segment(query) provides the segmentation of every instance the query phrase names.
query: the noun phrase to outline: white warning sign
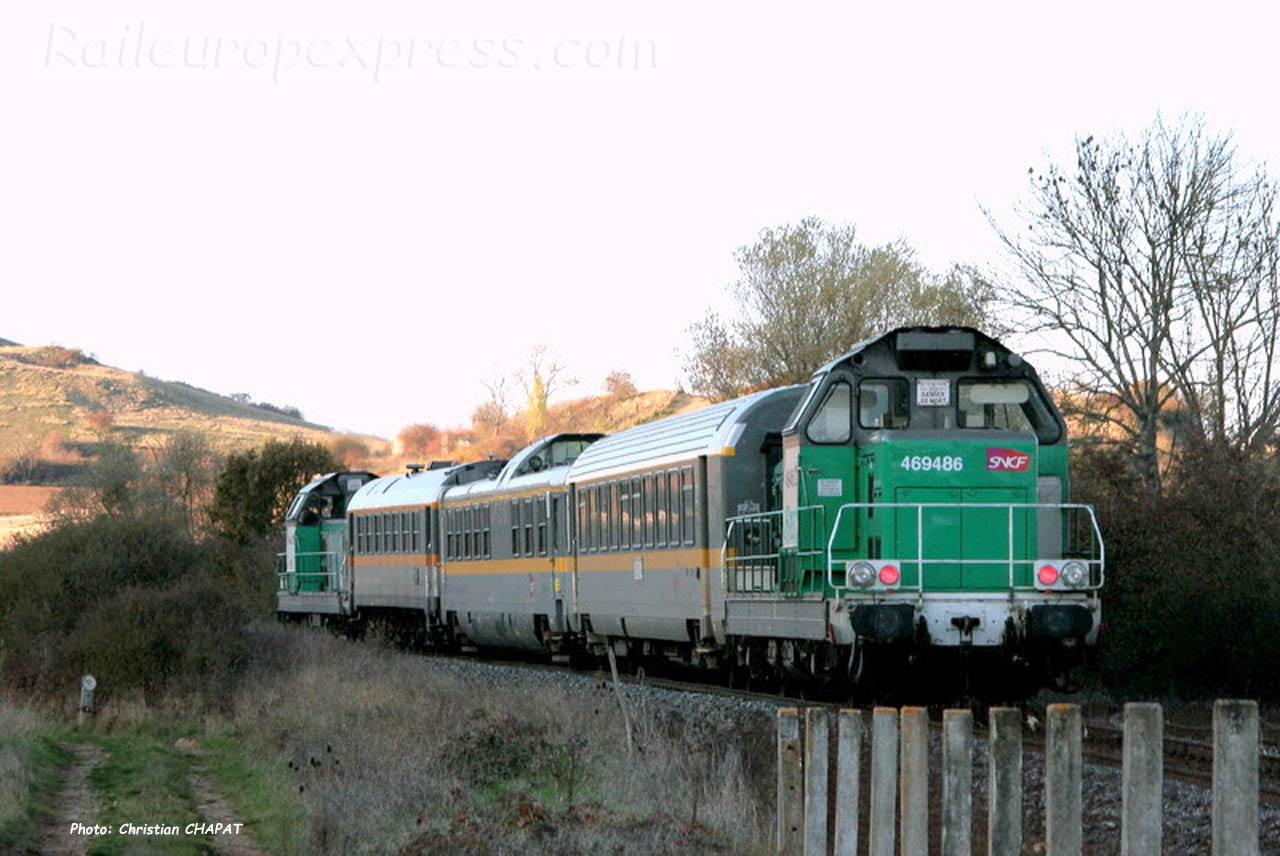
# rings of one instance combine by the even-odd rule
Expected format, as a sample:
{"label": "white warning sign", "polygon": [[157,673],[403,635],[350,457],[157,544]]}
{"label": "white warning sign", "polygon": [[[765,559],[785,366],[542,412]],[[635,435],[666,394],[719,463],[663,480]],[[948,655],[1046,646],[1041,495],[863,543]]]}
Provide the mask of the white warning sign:
{"label": "white warning sign", "polygon": [[917,379],[916,384],[916,405],[921,406],[950,406],[950,381],[946,379]]}

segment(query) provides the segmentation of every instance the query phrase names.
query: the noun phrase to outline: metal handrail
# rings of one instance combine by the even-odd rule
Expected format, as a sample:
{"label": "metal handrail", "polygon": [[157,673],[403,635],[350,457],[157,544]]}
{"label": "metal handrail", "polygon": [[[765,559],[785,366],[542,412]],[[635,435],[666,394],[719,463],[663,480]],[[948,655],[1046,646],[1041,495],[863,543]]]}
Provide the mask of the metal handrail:
{"label": "metal handrail", "polygon": [[[329,591],[342,591],[345,587],[345,554],[333,552],[299,552],[292,554],[296,562],[298,558],[318,557],[322,568],[328,566],[332,570],[310,571],[276,571],[278,591],[289,592],[289,580],[320,578],[327,579],[330,583]],[[276,553],[278,567],[287,567],[288,552]]]}
{"label": "metal handrail", "polygon": [[[734,543],[734,531],[740,524],[763,523],[767,522],[769,526],[777,526],[781,522],[784,511],[779,510],[764,512],[756,512],[734,516],[726,520],[727,526],[720,552],[721,583],[727,592],[730,588],[728,576],[731,566],[749,563],[763,564],[774,563],[775,587],[782,580],[781,550],[758,553],[728,555],[729,547]],[[797,515],[808,513],[817,515],[816,527],[824,528],[826,507],[821,505],[810,505],[797,509]],[[798,551],[795,554],[798,560],[824,556],[821,549]],[[778,534],[783,530],[778,526]]]}
{"label": "metal handrail", "polygon": [[[925,564],[993,564],[1003,561],[1009,565],[1009,589],[1034,589],[1034,586],[1016,586],[1014,582],[1014,564],[1034,563],[1036,559],[1018,559],[1014,557],[1013,509],[1082,509],[1088,513],[1094,542],[1098,550],[1098,558],[1078,560],[1091,567],[1096,565],[1098,570],[1098,583],[1084,586],[1078,591],[1090,591],[1100,589],[1105,581],[1105,546],[1092,506],[1072,503],[973,503],[955,502],[907,503],[864,502],[843,504],[838,508],[827,544],[827,583],[834,590],[850,588],[835,583],[833,551],[842,516],[846,509],[866,509],[915,508],[917,513],[917,550],[915,558],[897,557],[900,561],[912,561],[920,566],[915,590],[923,592]],[[927,508],[1000,508],[1008,510],[1008,554],[1006,559],[961,559],[957,558],[927,559],[923,556],[924,535],[923,512]]]}

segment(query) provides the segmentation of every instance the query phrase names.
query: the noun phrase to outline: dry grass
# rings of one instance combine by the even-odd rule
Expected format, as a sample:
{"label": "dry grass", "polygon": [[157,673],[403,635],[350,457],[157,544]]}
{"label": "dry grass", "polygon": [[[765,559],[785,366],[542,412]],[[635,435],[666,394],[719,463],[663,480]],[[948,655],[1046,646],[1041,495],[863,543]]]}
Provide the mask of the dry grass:
{"label": "dry grass", "polygon": [[65,753],[45,736],[49,728],[46,718],[31,708],[0,699],[0,852],[4,852],[18,840],[30,839],[39,814],[48,810],[57,786],[59,768],[65,759]]}
{"label": "dry grass", "polygon": [[[518,677],[488,682],[446,663],[295,629],[271,627],[255,630],[255,646],[262,656],[235,700],[230,726],[259,761],[283,771],[307,816],[302,850],[309,853],[748,853],[768,850],[769,814],[762,795],[771,791],[771,721],[763,720],[766,770],[762,772],[745,735],[637,707],[639,751],[629,756],[617,703],[609,689],[566,692],[559,683]],[[207,726],[211,737],[227,726],[215,718]]]}

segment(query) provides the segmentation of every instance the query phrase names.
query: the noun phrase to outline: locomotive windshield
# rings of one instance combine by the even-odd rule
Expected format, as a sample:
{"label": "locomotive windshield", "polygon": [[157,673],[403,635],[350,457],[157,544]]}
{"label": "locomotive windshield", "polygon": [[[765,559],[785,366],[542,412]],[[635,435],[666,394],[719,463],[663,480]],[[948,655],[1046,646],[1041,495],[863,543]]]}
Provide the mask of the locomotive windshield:
{"label": "locomotive windshield", "polygon": [[1058,438],[1059,428],[1046,403],[1036,388],[1025,380],[962,380],[958,382],[958,425],[962,428],[989,428],[1034,432],[1042,443],[1052,443]]}
{"label": "locomotive windshield", "polygon": [[909,410],[907,384],[904,378],[865,380],[861,382],[859,390],[859,422],[861,427],[869,429],[892,428],[906,428],[909,423]]}

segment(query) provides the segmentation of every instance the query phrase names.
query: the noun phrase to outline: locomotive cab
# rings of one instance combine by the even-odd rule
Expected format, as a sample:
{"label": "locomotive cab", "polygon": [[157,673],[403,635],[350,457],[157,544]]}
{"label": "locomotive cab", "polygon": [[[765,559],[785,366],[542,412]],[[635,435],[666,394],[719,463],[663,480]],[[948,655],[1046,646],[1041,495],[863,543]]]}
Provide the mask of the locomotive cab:
{"label": "locomotive cab", "polygon": [[[285,551],[278,555],[277,577],[278,581],[277,607],[281,612],[298,611],[309,612],[316,608],[315,596],[335,595],[342,589],[346,560],[347,524],[347,505],[359,488],[376,477],[372,472],[331,472],[318,477],[301,489],[291,502],[285,517]],[[328,611],[338,611],[340,607],[335,599]]]}
{"label": "locomotive cab", "polygon": [[783,433],[783,524],[780,566],[798,595],[827,597],[831,605],[831,635],[860,662],[869,650],[895,648],[915,660],[926,654],[981,650],[1000,653],[1020,663],[1038,663],[1060,677],[1097,638],[1100,614],[1097,592],[1103,577],[1102,541],[1091,508],[1067,503],[1067,432],[1065,423],[1031,365],[993,339],[971,328],[903,328],[862,344],[818,371]]}

